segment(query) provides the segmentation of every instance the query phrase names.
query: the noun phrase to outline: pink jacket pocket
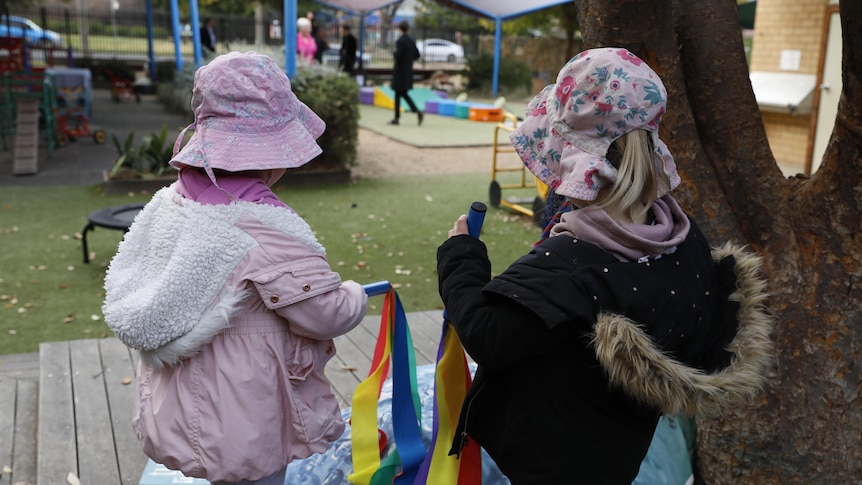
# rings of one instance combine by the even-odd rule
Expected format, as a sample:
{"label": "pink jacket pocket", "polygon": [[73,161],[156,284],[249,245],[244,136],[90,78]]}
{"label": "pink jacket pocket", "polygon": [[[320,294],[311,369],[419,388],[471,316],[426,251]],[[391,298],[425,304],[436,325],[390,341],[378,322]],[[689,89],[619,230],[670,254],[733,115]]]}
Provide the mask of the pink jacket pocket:
{"label": "pink jacket pocket", "polygon": [[293,409],[291,413],[291,425],[300,440],[311,443],[324,438],[328,441],[338,436],[331,436],[336,431],[340,432],[340,413],[337,401],[331,391],[330,384],[323,376],[322,371],[329,357],[323,358],[324,353],[320,351],[325,348],[333,348],[333,341],[318,341],[299,337],[296,341],[296,348],[292,356],[287,355],[288,362],[285,362],[285,374],[288,380],[288,385],[284,386],[288,401]]}
{"label": "pink jacket pocket", "polygon": [[277,309],[337,289],[341,284],[341,278],[339,274],[332,271],[325,259],[321,257],[309,257],[299,261],[294,261],[275,266],[251,276],[251,280],[255,285],[265,305],[270,309]]}

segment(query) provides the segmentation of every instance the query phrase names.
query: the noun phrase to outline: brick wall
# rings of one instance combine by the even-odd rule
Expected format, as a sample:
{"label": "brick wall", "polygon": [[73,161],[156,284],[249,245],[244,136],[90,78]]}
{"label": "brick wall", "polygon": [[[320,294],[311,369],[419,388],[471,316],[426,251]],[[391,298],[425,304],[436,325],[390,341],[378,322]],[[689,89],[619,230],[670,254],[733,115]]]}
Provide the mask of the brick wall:
{"label": "brick wall", "polygon": [[779,164],[798,168],[800,172],[804,171],[807,156],[807,144],[809,129],[810,116],[804,116],[765,112],[761,112],[769,145],[772,152]]}
{"label": "brick wall", "polygon": [[[804,74],[817,74],[820,67],[821,43],[824,34],[822,31],[825,13],[830,0],[758,0],[757,4],[750,62],[750,71],[781,72],[781,56],[783,50],[797,50],[801,53],[798,71],[786,71]],[[804,168],[807,153],[809,126],[813,115],[790,115],[762,112],[763,119],[770,147],[778,162]]]}

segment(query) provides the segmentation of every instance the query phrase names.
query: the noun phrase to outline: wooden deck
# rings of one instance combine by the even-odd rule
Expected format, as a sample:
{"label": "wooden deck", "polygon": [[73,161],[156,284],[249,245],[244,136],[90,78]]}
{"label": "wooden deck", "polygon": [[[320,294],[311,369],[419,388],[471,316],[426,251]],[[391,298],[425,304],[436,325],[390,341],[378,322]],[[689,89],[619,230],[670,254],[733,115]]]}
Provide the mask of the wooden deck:
{"label": "wooden deck", "polygon": [[[38,353],[0,356],[0,485],[12,485],[22,482],[32,485],[65,485],[71,472],[85,485],[138,484],[147,460],[141,451],[131,426],[136,355],[115,338],[42,343]],[[349,405],[356,385],[368,374],[380,321],[380,315],[366,317],[356,329],[336,340],[337,353],[327,366],[327,375],[342,406]],[[441,311],[407,314],[418,366],[435,362],[442,324]],[[11,468],[11,473],[1,471],[7,467]]]}

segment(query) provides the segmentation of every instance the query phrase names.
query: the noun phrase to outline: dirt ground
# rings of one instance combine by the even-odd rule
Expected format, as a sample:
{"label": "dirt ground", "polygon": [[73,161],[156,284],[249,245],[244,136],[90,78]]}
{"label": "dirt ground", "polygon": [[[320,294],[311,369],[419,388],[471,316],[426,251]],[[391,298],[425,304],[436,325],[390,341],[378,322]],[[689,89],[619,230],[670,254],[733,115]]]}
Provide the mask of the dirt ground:
{"label": "dirt ground", "polygon": [[491,172],[493,152],[492,146],[459,148],[419,148],[399,142],[369,130],[360,128],[358,137],[357,158],[358,164],[351,169],[353,175],[360,177],[376,177],[390,175],[415,175],[441,173]]}

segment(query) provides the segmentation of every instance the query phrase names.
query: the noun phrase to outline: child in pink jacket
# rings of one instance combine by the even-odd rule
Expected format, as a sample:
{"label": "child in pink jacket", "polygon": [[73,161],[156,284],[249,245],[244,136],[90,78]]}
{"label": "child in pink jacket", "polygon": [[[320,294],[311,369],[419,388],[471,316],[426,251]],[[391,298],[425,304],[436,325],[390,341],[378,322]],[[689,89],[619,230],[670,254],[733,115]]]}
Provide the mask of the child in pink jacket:
{"label": "child in pink jacket", "polygon": [[322,451],[345,430],[338,404],[322,371],[335,352],[333,338],[354,329],[367,311],[367,298],[361,286],[332,272],[323,249],[307,223],[269,189],[288,169],[301,166],[322,152],[315,140],[324,132],[325,123],[293,94],[287,76],[271,58],[255,53],[232,53],[218,57],[195,73],[192,103],[195,134],[178,154],[179,136],[171,164],[179,170],[178,182],[157,192],[132,224],[106,274],[105,320],[122,342],[141,352],[133,425],[146,455],[169,468],[216,483],[282,483],[288,462]]}

